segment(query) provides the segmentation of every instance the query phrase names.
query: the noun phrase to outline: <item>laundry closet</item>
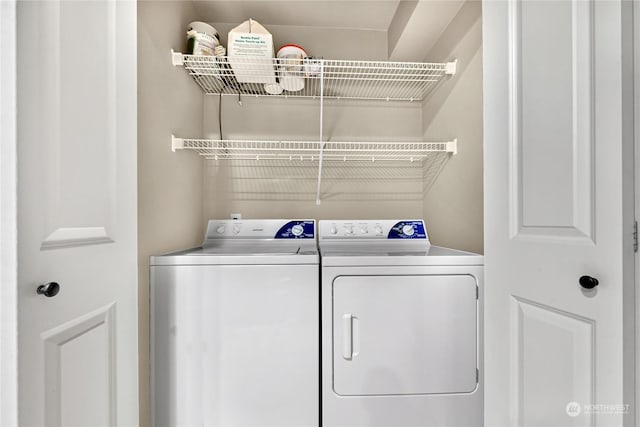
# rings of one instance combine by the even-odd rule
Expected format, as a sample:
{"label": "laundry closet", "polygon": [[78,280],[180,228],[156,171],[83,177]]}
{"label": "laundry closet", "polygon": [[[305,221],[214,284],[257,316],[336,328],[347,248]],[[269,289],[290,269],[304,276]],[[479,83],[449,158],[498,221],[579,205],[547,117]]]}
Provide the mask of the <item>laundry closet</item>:
{"label": "laundry closet", "polygon": [[[640,50],[640,10],[630,1],[553,2],[344,1],[29,1],[5,0],[0,8],[1,165],[0,226],[3,285],[0,289],[2,398],[0,408],[1,425],[149,425],[149,293],[151,256],[202,245],[207,221],[214,216],[212,237],[237,230],[229,215],[290,221],[272,229],[271,237],[307,234],[312,244],[317,237],[320,298],[339,288],[338,298],[315,305],[338,331],[323,326],[321,344],[333,338],[333,360],[323,355],[322,362],[380,360],[381,352],[363,352],[361,337],[377,343],[381,334],[363,331],[358,303],[375,312],[385,336],[406,341],[415,325],[424,324],[422,314],[452,314],[444,303],[429,311],[396,289],[396,276],[414,275],[414,260],[402,243],[420,243],[422,253],[441,246],[483,253],[485,287],[460,282],[467,305],[483,303],[476,330],[483,340],[475,368],[466,351],[462,382],[449,375],[429,377],[438,389],[469,391],[473,383],[484,384],[485,425],[637,425],[638,260],[637,253],[639,88]],[[376,62],[378,70],[410,62],[455,65],[455,74],[445,75],[424,99],[349,99],[338,91],[308,97],[205,94],[188,70],[186,34],[190,22],[205,21],[217,28],[227,46],[226,32],[252,17],[274,36],[274,45],[297,44],[321,61]],[[375,375],[363,379],[386,380],[356,388],[357,381],[340,382],[337,389],[352,405],[361,396],[424,392],[409,381],[398,387],[397,376]],[[377,292],[362,291],[363,280],[331,280],[340,276],[371,276],[375,268]],[[404,296],[401,315],[392,316],[383,304]],[[200,292],[191,296],[206,313],[216,313]],[[391,345],[397,360],[417,352]],[[401,242],[382,256],[382,238]],[[417,151],[427,156],[409,154],[412,144],[437,144]],[[377,405],[365,414],[375,422],[384,406]],[[433,175],[431,153],[445,159]],[[409,325],[399,334],[390,333],[389,323]],[[308,256],[297,247],[277,256]],[[248,157],[227,159],[242,148],[245,140]],[[317,220],[319,236],[304,230]],[[261,237],[266,227],[244,227]],[[205,156],[190,148],[202,142]],[[370,241],[381,240],[373,257]],[[403,369],[401,378],[420,378]],[[197,318],[183,305],[187,320]],[[216,152],[215,141],[228,145]],[[465,414],[453,404],[455,416]]]}
{"label": "laundry closet", "polygon": [[[149,255],[200,245],[207,219],[241,214],[243,218],[300,218],[329,219],[424,218],[432,243],[471,252],[483,253],[482,132],[482,51],[481,2],[445,2],[301,2],[148,1],[138,3],[138,195],[141,425],[148,423],[148,308]],[[225,47],[228,31],[251,17],[272,33],[275,50],[286,44],[301,45],[310,56],[368,66],[378,61],[440,63],[443,71],[422,99],[346,99],[337,93],[332,96],[297,97],[294,92],[271,96],[228,93],[222,96],[203,91],[180,58],[187,48],[186,30],[190,21],[205,21],[216,28]],[[281,141],[314,142],[373,144],[373,151],[345,151],[342,160],[334,154],[349,146],[340,146],[320,162],[319,151],[270,157],[268,148],[240,158],[226,158],[213,152],[200,156],[196,150],[183,149],[192,141],[246,141],[250,148]],[[409,150],[425,143],[440,143],[441,150],[419,157]]]}

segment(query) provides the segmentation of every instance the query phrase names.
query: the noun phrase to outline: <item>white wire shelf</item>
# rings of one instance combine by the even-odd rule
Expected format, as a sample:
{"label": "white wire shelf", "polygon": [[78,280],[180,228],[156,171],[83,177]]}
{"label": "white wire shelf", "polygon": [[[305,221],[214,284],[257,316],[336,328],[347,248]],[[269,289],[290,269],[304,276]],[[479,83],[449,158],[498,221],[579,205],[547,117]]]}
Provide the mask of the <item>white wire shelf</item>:
{"label": "white wire shelf", "polygon": [[208,160],[265,162],[264,164],[282,165],[284,162],[299,165],[305,162],[317,165],[317,177],[316,204],[320,205],[321,187],[323,172],[323,162],[328,165],[338,167],[342,164],[362,164],[362,162],[419,162],[425,171],[424,176],[425,189],[429,188],[450,156],[457,153],[457,139],[441,142],[362,142],[332,141],[322,142],[318,141],[270,140],[227,140],[178,138],[172,135],[171,140],[172,151],[181,150],[194,151]]}
{"label": "white wire shelf", "polygon": [[190,139],[177,138],[172,134],[172,148],[174,152],[181,149],[194,151],[207,159],[216,160],[279,160],[302,161],[319,161],[321,157],[323,162],[372,161],[422,161],[437,153],[457,154],[457,140],[441,142],[352,142],[286,141],[262,140],[224,140]]}
{"label": "white wire shelf", "polygon": [[[440,63],[427,63],[306,59],[300,63],[289,59],[267,58],[237,58],[188,55],[172,51],[172,61],[174,66],[183,66],[206,94],[317,98],[321,96],[328,99],[347,99],[405,101],[420,101],[430,94],[445,76],[452,75],[456,73],[456,62]],[[277,94],[281,87],[300,90],[284,90]],[[264,85],[276,85],[269,87],[269,92]]]}

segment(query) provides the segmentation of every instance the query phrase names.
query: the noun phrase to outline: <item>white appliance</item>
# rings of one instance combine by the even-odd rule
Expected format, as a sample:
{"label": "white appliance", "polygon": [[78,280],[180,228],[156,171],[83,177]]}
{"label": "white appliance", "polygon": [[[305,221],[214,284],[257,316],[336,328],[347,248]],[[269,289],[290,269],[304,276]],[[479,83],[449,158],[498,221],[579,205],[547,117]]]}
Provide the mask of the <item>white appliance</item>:
{"label": "white appliance", "polygon": [[151,302],[152,422],[154,426],[318,426],[319,420],[319,263],[314,220],[211,220],[208,225],[203,247],[151,257]]}
{"label": "white appliance", "polygon": [[429,426],[483,426],[482,350],[482,318],[483,256],[430,245],[423,220],[389,220],[343,221],[319,221],[319,245],[321,256],[322,328],[322,421],[324,426]]}

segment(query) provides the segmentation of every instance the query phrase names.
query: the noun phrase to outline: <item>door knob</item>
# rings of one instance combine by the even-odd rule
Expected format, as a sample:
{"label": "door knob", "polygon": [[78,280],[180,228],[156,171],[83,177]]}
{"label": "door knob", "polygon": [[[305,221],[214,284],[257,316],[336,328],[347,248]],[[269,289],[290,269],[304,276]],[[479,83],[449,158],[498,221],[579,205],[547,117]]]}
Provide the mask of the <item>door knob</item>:
{"label": "door knob", "polygon": [[37,294],[46,296],[47,297],[53,297],[57,295],[59,293],[60,289],[60,285],[56,282],[51,282],[38,286],[37,290]]}
{"label": "door knob", "polygon": [[590,290],[598,286],[599,282],[597,279],[590,276],[582,276],[579,278],[579,282],[580,286],[587,290]]}

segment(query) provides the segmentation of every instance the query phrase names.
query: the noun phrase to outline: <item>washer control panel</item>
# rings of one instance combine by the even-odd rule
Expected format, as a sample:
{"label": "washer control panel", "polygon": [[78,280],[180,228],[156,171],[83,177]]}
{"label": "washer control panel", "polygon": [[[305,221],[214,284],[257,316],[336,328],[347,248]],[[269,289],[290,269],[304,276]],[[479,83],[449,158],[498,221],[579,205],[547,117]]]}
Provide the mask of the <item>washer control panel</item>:
{"label": "washer control panel", "polygon": [[205,243],[210,240],[227,239],[315,239],[316,235],[316,227],[315,220],[235,220],[232,219],[228,220],[209,220],[205,239]]}
{"label": "washer control panel", "polygon": [[428,241],[428,237],[423,220],[321,220],[319,223],[319,236],[321,240],[338,240],[361,239],[374,240],[397,239],[420,239]]}

